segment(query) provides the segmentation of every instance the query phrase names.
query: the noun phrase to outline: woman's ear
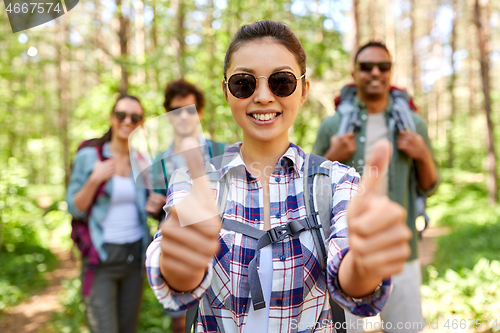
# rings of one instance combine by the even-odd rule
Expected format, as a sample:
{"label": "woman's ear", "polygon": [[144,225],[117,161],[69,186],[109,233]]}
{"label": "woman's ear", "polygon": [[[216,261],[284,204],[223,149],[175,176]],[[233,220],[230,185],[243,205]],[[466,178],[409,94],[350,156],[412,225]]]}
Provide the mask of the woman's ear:
{"label": "woman's ear", "polygon": [[309,88],[310,90],[310,80],[308,79],[306,79],[305,84],[302,84],[302,88],[301,103],[300,102],[301,106],[305,101],[307,99]]}
{"label": "woman's ear", "polygon": [[227,93],[226,84],[224,79],[222,79],[222,88],[226,102],[228,102],[228,97]]}

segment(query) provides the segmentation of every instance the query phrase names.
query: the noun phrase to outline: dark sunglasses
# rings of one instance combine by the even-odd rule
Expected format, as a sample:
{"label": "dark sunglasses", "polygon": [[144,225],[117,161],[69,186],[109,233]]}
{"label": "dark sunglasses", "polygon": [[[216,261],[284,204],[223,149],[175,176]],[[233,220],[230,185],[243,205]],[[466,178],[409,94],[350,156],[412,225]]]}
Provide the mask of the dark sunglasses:
{"label": "dark sunglasses", "polygon": [[134,125],[138,124],[139,122],[143,120],[143,116],[139,114],[134,113],[130,114],[128,114],[125,112],[119,111],[115,111],[114,113],[119,122],[123,122],[129,115],[131,120]]}
{"label": "dark sunglasses", "polygon": [[234,97],[241,99],[245,99],[251,96],[255,92],[257,80],[259,78],[267,78],[269,88],[273,94],[279,97],[286,97],[291,95],[295,90],[297,85],[297,81],[303,78],[305,74],[298,78],[291,72],[282,71],[271,74],[269,77],[262,76],[256,77],[254,75],[245,73],[240,73],[232,75],[227,81],[223,81],[228,85],[229,90]]}
{"label": "dark sunglasses", "polygon": [[366,72],[371,72],[376,65],[380,71],[383,72],[387,72],[391,70],[392,64],[391,62],[358,62],[358,67],[361,71]]}
{"label": "dark sunglasses", "polygon": [[190,106],[178,108],[172,109],[174,108],[169,109],[167,112],[174,115],[178,116],[179,115],[185,110],[187,111],[189,115],[193,115],[197,113],[197,110],[195,106],[193,105]]}

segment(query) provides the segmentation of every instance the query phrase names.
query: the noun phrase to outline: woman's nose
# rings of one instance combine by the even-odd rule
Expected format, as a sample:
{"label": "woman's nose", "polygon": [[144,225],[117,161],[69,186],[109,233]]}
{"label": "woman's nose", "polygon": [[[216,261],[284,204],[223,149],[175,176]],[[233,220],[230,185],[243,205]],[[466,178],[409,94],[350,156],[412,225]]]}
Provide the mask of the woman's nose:
{"label": "woman's nose", "polygon": [[254,94],[254,102],[256,103],[267,104],[274,101],[275,97],[273,93],[271,91],[268,84],[267,79],[268,78],[262,77],[261,77],[257,79],[257,81],[256,90]]}

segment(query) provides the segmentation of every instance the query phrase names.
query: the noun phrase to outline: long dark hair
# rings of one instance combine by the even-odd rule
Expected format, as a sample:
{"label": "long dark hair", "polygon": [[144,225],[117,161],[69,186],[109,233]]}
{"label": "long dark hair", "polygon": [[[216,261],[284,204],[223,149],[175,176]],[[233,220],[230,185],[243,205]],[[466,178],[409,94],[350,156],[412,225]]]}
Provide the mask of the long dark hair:
{"label": "long dark hair", "polygon": [[[102,146],[107,142],[111,140],[112,136],[112,128],[110,127],[108,131],[101,137],[99,138],[95,138],[82,142],[78,148],[78,150],[79,150],[86,147],[91,147]],[[112,114],[115,110],[116,106],[119,101],[123,99],[131,99],[139,103],[144,113],[144,109],[139,99],[135,96],[123,94],[119,96],[115,102],[111,111]]]}

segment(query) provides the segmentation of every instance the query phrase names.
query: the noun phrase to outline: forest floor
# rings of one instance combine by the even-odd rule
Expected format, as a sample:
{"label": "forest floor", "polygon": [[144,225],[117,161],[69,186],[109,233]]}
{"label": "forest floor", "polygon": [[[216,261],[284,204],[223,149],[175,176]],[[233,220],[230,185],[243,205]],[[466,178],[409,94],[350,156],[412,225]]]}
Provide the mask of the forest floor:
{"label": "forest floor", "polygon": [[57,256],[59,264],[57,268],[53,271],[46,274],[46,278],[48,282],[48,286],[43,290],[18,305],[8,309],[0,315],[0,332],[5,333],[33,333],[41,331],[49,321],[53,313],[57,311],[62,311],[63,307],[60,303],[59,295],[64,289],[62,281],[72,278],[81,274],[77,260],[71,256],[71,251],[62,251],[56,248],[51,248],[51,251]]}
{"label": "forest floor", "polygon": [[[52,313],[63,310],[59,298],[59,293],[65,289],[62,285],[62,281],[76,277],[81,273],[77,261],[71,256],[71,252],[52,249],[59,261],[59,266],[53,272],[47,273],[48,287],[20,304],[5,311],[0,318],[0,332],[7,333],[32,333],[39,332],[44,329],[51,318]],[[420,260],[423,268],[433,262],[433,255],[437,248],[435,240],[438,237],[449,232],[449,228],[432,228],[425,231],[419,245]],[[424,332],[429,332],[438,333],[437,330],[424,329]]]}

